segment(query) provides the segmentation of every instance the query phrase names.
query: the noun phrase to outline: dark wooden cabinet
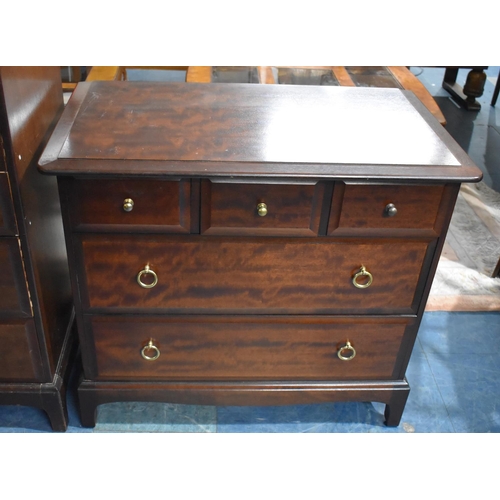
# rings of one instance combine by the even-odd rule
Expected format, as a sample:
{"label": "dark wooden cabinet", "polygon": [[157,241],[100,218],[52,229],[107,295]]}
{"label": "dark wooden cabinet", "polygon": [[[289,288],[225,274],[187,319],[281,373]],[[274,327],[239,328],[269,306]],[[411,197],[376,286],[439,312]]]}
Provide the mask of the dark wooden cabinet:
{"label": "dark wooden cabinet", "polygon": [[37,168],[39,157],[63,109],[63,102],[59,67],[0,67],[0,343],[0,404],[34,406],[42,409],[48,414],[53,430],[64,431],[67,426],[67,415],[65,393],[71,360],[74,356],[76,343],[70,283],[59,199],[55,179],[42,175]]}
{"label": "dark wooden cabinet", "polygon": [[91,82],[78,85],[40,161],[40,170],[58,177],[84,371],[79,391],[83,425],[94,426],[96,406],[108,402],[130,400],[225,405],[295,404],[334,401],[378,401],[386,404],[386,424],[398,425],[409,391],[406,370],[461,182],[480,181],[480,171],[411,92],[383,89],[114,82]]}

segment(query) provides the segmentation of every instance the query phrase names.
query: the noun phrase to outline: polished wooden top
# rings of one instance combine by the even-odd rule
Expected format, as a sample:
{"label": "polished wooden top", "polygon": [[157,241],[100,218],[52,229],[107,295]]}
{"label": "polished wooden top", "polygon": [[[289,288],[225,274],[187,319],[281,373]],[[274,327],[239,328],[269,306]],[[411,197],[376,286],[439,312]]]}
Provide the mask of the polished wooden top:
{"label": "polished wooden top", "polygon": [[237,176],[365,178],[373,179],[391,178],[461,181],[479,180],[482,174],[451,137],[412,93],[395,89],[310,86],[274,86],[247,84],[204,84],[94,81],[81,83],[68,103],[63,116],[40,161],[41,171],[57,174],[106,174],[155,175],[162,174],[203,176],[232,175]]}

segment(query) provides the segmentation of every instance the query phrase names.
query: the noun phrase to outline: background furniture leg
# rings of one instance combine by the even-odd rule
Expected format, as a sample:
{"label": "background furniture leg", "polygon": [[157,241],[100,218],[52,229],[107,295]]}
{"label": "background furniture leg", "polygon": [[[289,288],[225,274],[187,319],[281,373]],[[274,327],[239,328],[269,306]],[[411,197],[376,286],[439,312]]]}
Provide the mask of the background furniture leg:
{"label": "background furniture leg", "polygon": [[449,92],[454,99],[467,110],[477,111],[481,109],[481,105],[476,100],[477,97],[481,97],[483,94],[486,77],[484,70],[487,67],[473,67],[469,73],[463,88],[456,83],[459,67],[453,67],[451,68],[446,68],[444,77],[442,87]]}
{"label": "background furniture leg", "polygon": [[500,89],[500,73],[499,73],[495,87],[491,103],[492,106],[495,106],[496,102],[497,101]]}

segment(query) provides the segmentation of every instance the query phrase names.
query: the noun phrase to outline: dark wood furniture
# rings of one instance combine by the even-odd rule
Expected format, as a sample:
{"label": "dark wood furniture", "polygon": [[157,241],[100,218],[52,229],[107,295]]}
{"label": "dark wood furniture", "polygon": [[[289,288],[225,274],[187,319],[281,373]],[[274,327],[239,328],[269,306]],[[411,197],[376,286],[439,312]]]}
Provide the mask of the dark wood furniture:
{"label": "dark wood furniture", "polygon": [[497,101],[500,90],[500,71],[495,85],[495,86],[492,98],[491,105],[494,106],[495,106]]}
{"label": "dark wood furniture", "polygon": [[63,101],[59,68],[15,67],[0,67],[0,265],[2,271],[0,275],[0,404],[35,406],[45,410],[55,431],[65,431],[68,421],[65,399],[66,383],[76,346],[76,333],[73,328],[71,291],[58,193],[55,179],[40,174],[36,164],[63,108]]}
{"label": "dark wood furniture", "polygon": [[131,400],[223,405],[276,405],[355,400],[385,402],[387,425],[398,425],[410,390],[405,373],[461,182],[477,182],[482,174],[458,145],[412,93],[399,90],[284,85],[93,82],[78,85],[40,161],[41,171],[58,176],[84,372],[78,391],[83,425],[94,426],[96,406],[107,402]]}
{"label": "dark wood furniture", "polygon": [[[486,73],[483,71],[489,67],[475,67],[469,66],[465,67],[446,67],[444,76],[442,86],[454,99],[457,102],[467,110],[476,111],[481,110],[481,104],[475,99],[483,95],[484,87],[486,80]],[[458,72],[460,68],[469,69],[465,84],[461,87],[457,82]]]}

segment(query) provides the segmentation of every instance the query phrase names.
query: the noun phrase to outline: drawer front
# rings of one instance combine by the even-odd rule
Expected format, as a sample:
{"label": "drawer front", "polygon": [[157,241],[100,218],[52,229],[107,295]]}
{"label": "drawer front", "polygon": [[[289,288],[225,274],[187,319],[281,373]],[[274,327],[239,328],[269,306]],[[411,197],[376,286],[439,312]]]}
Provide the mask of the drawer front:
{"label": "drawer front", "polygon": [[347,235],[355,234],[367,230],[384,230],[405,229],[434,231],[439,208],[443,194],[444,186],[363,185],[337,183],[334,192],[334,200],[329,225],[328,233],[336,235],[341,233]]}
{"label": "drawer front", "polygon": [[34,330],[33,320],[24,321],[18,320],[19,321],[0,322],[0,382],[10,382],[8,381],[23,382],[36,381],[37,377],[34,365],[31,357],[33,353],[38,352],[38,348],[34,344],[35,335]]}
{"label": "drawer front", "polygon": [[[322,314],[329,313],[414,313],[418,304],[418,288],[425,277],[430,246],[428,242],[415,240],[341,241],[327,238],[305,239],[270,238],[254,239],[236,238],[145,235],[86,235],[76,236],[77,247],[81,253],[83,272],[79,280],[82,284],[86,283],[88,294],[82,289],[83,304],[85,308],[148,309],[162,309],[166,312],[192,312],[203,313],[238,312],[291,314],[298,313]],[[361,265],[372,275],[372,285],[366,288],[356,288],[352,280],[357,273],[357,283],[366,284],[367,278],[360,275]],[[154,285],[154,271],[158,282],[150,289],[139,285],[137,277],[146,285]]]}
{"label": "drawer front", "polygon": [[148,179],[129,179],[109,179],[71,180],[66,183],[72,224],[75,229],[80,230],[111,231],[115,230],[130,231],[153,231],[173,233],[190,233],[191,212],[190,207],[190,181],[171,181]]}
{"label": "drawer front", "polygon": [[[95,379],[100,380],[129,380],[146,378],[152,380],[320,380],[391,379],[397,376],[398,368],[397,360],[403,337],[408,327],[408,320],[398,319],[381,321],[373,319],[366,320],[281,317],[273,319],[257,317],[135,317],[91,316],[86,318],[87,326],[92,332],[95,344]],[[347,345],[348,340],[355,352],[353,359],[341,360],[338,355],[339,350]],[[349,359],[354,353],[353,349],[342,349],[341,354]]]}
{"label": "drawer front", "polygon": [[271,235],[294,236],[316,236],[319,232],[322,207],[324,201],[325,183],[307,184],[265,184],[212,182],[207,180],[202,182],[201,213],[201,234],[236,235]]}
{"label": "drawer front", "polygon": [[9,235],[16,235],[17,230],[13,208],[13,203],[10,191],[7,173],[0,173],[0,236]]}
{"label": "drawer front", "polygon": [[24,269],[19,246],[18,239],[13,237],[0,239],[0,316],[6,317],[19,316],[28,317],[32,315],[30,302],[28,294]]}

